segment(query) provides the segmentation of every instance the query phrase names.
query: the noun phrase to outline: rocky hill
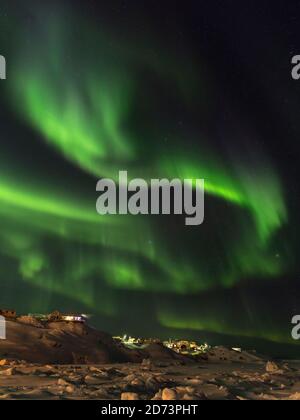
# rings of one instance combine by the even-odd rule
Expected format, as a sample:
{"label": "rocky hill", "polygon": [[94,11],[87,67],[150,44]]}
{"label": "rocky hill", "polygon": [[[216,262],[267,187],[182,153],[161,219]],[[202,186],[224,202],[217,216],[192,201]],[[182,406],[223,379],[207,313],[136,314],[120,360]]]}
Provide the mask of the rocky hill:
{"label": "rocky hill", "polygon": [[158,344],[154,344],[143,350],[136,350],[128,349],[121,344],[113,340],[111,336],[103,332],[98,331],[85,324],[77,323],[55,322],[43,325],[38,323],[30,323],[22,317],[21,321],[7,321],[7,340],[0,340],[0,358],[11,360],[23,360],[30,363],[53,364],[101,364],[130,362],[139,363],[144,359],[167,360],[186,360],[186,358]]}

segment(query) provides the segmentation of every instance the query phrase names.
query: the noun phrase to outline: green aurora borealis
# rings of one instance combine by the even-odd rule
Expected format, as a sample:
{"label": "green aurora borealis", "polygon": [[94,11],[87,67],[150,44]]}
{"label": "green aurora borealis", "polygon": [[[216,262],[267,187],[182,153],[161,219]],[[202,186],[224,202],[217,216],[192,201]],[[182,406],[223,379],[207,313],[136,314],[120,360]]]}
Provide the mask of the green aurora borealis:
{"label": "green aurora borealis", "polygon": [[[239,316],[232,316],[231,301],[223,302],[220,296],[242,286],[244,281],[265,286],[289,272],[289,261],[284,252],[278,252],[279,234],[289,224],[289,214],[280,173],[266,150],[251,138],[241,139],[238,127],[234,133],[243,146],[237,147],[228,129],[224,148],[214,141],[214,130],[205,128],[213,113],[216,96],[213,77],[208,75],[209,63],[197,63],[188,51],[174,52],[169,45],[149,35],[134,42],[131,36],[126,39],[112,27],[104,25],[99,29],[92,18],[80,17],[75,10],[66,19],[63,11],[58,9],[51,16],[36,10],[33,26],[20,25],[13,33],[9,56],[9,77],[2,89],[2,101],[14,123],[2,135],[0,172],[1,262],[4,292],[1,303],[34,312],[53,310],[53,301],[63,310],[83,310],[95,315],[98,323],[106,322],[121,333],[126,327],[126,315],[131,302],[133,310],[141,313],[141,320],[129,321],[135,331],[148,335],[141,322],[149,316],[156,334],[165,334],[166,329],[179,337],[189,330],[201,335],[203,331],[222,335],[253,337],[281,343],[290,343],[288,325],[274,325],[265,315],[264,308],[257,306],[255,316],[240,308],[247,307],[245,294],[238,306]],[[187,228],[180,217],[98,216],[95,209],[97,180],[102,177],[117,178],[119,170],[127,170],[131,178],[204,178],[206,183],[206,212],[204,226]],[[13,296],[21,286],[29,294]],[[181,119],[186,119],[189,123],[176,125]]]}

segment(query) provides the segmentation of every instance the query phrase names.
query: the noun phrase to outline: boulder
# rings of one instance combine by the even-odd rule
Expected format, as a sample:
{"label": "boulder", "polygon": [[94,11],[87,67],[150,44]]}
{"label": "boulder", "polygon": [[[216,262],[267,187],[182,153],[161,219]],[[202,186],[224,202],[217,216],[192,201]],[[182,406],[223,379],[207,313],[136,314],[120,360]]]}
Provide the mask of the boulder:
{"label": "boulder", "polygon": [[162,400],[169,401],[173,400],[177,400],[178,398],[178,396],[176,390],[168,388],[164,388],[162,392]]}
{"label": "boulder", "polygon": [[121,394],[121,400],[125,400],[123,401],[129,400],[127,401],[132,400],[139,400],[139,397],[137,393],[129,392],[125,392]]}

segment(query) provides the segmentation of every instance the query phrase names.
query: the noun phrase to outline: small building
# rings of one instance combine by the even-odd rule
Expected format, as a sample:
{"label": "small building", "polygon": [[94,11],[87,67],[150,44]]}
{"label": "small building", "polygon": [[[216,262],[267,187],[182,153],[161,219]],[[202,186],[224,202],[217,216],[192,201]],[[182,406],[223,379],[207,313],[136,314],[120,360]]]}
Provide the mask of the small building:
{"label": "small building", "polygon": [[35,320],[42,322],[48,321],[48,315],[42,314],[33,313],[29,313],[27,316],[33,319],[37,319]]}
{"label": "small building", "polygon": [[15,310],[12,310],[0,309],[0,316],[1,316],[7,319],[15,319],[17,318],[17,314]]}
{"label": "small building", "polygon": [[193,341],[183,340],[169,340],[164,342],[164,345],[168,348],[178,353],[183,354],[189,354],[194,355],[206,353],[209,349],[210,347],[206,344],[200,345]]}
{"label": "small building", "polygon": [[68,313],[64,314],[59,312],[60,311],[54,311],[54,312],[50,314],[47,316],[47,320],[50,322],[66,322],[81,323],[85,323],[86,321],[86,316],[85,316],[81,314]]}
{"label": "small building", "polygon": [[74,314],[62,314],[61,317],[61,321],[66,322],[73,322],[84,323],[86,322],[86,318],[82,315]]}

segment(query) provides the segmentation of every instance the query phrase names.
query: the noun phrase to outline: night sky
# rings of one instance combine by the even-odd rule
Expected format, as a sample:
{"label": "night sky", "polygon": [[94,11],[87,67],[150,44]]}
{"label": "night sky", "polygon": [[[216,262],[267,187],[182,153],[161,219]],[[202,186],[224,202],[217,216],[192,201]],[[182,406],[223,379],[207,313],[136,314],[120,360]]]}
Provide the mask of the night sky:
{"label": "night sky", "polygon": [[[197,339],[201,342],[247,347],[282,356],[296,356],[300,347],[291,337],[291,317],[300,313],[299,262],[299,195],[300,83],[291,78],[291,58],[300,53],[300,1],[201,1],[66,1],[2,1],[0,5],[0,53],[7,59],[7,80],[0,81],[0,217],[0,306],[14,308],[19,312],[44,313],[55,309],[92,314],[91,322],[100,329],[116,334]],[[120,170],[127,170],[130,178],[205,178],[206,185],[204,225],[185,227],[183,216],[99,216],[96,211],[96,182],[103,177],[117,179]]]}

